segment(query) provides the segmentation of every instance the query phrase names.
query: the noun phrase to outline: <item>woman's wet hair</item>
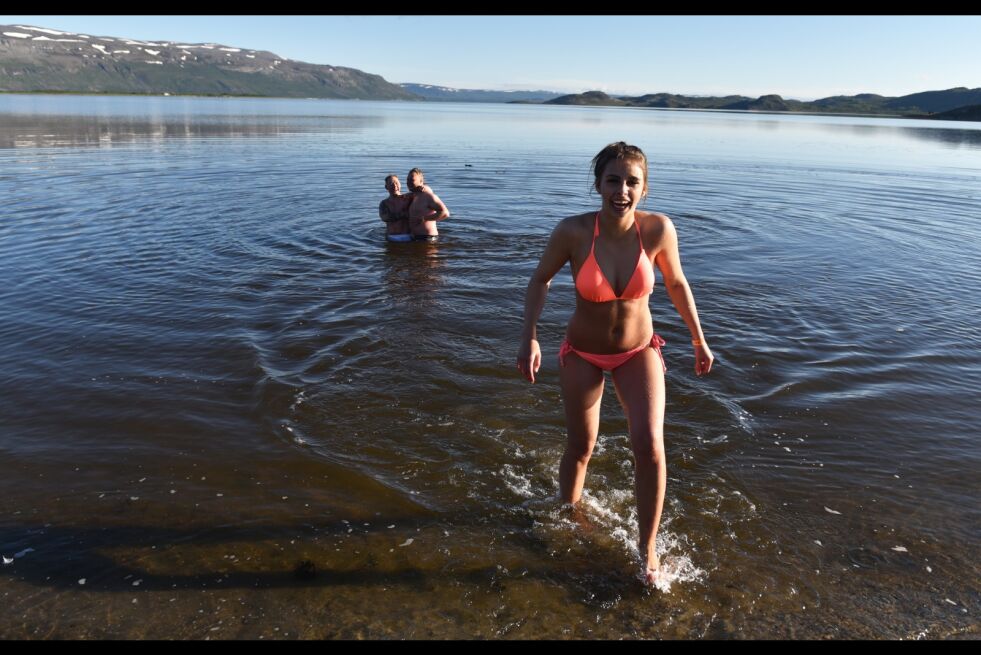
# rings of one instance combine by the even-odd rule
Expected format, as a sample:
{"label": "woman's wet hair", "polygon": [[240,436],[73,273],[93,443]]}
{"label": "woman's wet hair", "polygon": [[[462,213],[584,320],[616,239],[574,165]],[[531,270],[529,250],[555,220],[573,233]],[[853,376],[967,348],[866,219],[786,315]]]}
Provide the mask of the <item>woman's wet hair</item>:
{"label": "woman's wet hair", "polygon": [[607,165],[613,160],[630,160],[640,162],[644,172],[644,187],[646,193],[648,176],[648,164],[646,156],[640,148],[621,141],[607,145],[592,160],[595,179],[595,187],[598,188],[600,184],[600,179]]}

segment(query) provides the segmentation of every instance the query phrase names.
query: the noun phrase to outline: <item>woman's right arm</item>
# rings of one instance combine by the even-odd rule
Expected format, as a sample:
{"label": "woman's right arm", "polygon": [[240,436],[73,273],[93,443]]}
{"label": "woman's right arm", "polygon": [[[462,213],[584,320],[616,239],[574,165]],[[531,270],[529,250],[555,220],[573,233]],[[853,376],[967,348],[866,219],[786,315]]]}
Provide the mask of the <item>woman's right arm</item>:
{"label": "woman's right arm", "polygon": [[541,352],[537,337],[537,322],[544,306],[551,280],[571,257],[572,233],[570,219],[565,219],[553,230],[548,243],[536,269],[532,276],[527,288],[525,301],[524,318],[517,360],[517,366],[522,375],[531,382],[535,383],[535,374],[539,370],[541,362]]}

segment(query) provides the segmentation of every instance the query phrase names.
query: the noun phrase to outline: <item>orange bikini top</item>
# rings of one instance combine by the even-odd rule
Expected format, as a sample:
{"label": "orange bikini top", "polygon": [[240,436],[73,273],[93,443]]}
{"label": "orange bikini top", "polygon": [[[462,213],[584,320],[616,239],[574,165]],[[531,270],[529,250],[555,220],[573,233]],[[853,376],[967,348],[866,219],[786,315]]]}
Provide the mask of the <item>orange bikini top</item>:
{"label": "orange bikini top", "polygon": [[599,233],[599,214],[597,211],[591,249],[588,256],[575,279],[576,290],[585,300],[598,303],[616,300],[629,300],[642,298],[652,293],[655,282],[655,273],[652,265],[644,250],[639,225],[635,219],[639,245],[639,252],[637,264],[627,285],[620,296],[616,295],[611,285],[601,270],[595,257],[595,241]]}

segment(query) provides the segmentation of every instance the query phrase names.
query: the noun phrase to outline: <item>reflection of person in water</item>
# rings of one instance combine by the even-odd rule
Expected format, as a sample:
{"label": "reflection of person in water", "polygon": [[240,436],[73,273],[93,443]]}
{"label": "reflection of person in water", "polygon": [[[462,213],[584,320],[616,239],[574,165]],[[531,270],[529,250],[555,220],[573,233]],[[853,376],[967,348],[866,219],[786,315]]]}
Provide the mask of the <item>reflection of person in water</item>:
{"label": "reflection of person in water", "polygon": [[439,233],[435,223],[450,217],[449,210],[429,186],[425,185],[423,172],[419,168],[414,168],[407,174],[407,184],[413,196],[409,211],[409,225],[413,240],[423,240],[433,242],[437,240]]}
{"label": "reflection of person in water", "polygon": [[522,334],[517,359],[518,370],[533,383],[542,358],[537,336],[537,326],[551,279],[570,261],[576,288],[576,305],[559,352],[561,388],[567,428],[567,445],[559,467],[560,499],[573,505],[580,500],[588,463],[597,438],[605,372],[610,370],[617,394],[628,420],[628,430],[635,458],[635,487],[638,521],[638,544],[644,582],[654,585],[660,572],[656,541],[666,488],[663,424],[665,400],[664,363],[660,348],[665,342],[654,332],[648,299],[655,285],[655,266],[661,271],[667,292],[691,334],[697,376],[710,372],[714,358],[702,332],[691,291],[681,267],[677,234],[671,220],[662,213],[637,211],[637,206],[648,191],[647,158],[639,148],[620,142],[606,146],[594,159],[595,188],[602,200],[600,211],[566,217],[554,229],[527,290]]}
{"label": "reflection of person in water", "polygon": [[[439,328],[439,321],[445,320],[440,303],[444,300],[442,292],[446,282],[445,278],[447,259],[439,254],[439,244],[418,244],[391,246],[383,258],[379,289],[386,305],[385,320],[380,322],[391,328],[391,343],[397,343],[400,352],[422,352],[434,346],[432,331]],[[426,329],[406,329],[406,326],[427,326]]]}
{"label": "reflection of person in water", "polygon": [[401,194],[401,185],[397,175],[391,174],[385,178],[385,187],[390,195],[381,201],[379,208],[379,216],[386,224],[387,240],[392,241],[412,241],[412,236],[409,229],[409,207],[413,200],[414,194],[410,193]]}

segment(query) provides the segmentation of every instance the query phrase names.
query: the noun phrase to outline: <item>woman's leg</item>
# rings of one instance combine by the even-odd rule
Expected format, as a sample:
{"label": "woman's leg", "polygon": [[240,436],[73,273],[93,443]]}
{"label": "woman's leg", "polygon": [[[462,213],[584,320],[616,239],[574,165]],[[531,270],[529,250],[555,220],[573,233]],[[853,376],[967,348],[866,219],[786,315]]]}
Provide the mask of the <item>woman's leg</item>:
{"label": "woman's leg", "polygon": [[597,438],[601,400],[604,387],[604,378],[602,370],[581,358],[573,351],[564,357],[564,365],[560,367],[560,377],[567,432],[567,445],[559,468],[560,497],[564,503],[575,503],[579,501],[584,483],[587,465]]}
{"label": "woman's leg", "polygon": [[665,398],[664,374],[662,361],[653,348],[647,348],[613,371],[613,378],[616,389],[627,416],[631,443],[635,458],[635,488],[637,504],[640,554],[644,561],[646,583],[652,584],[660,564],[656,555],[656,539],[664,501],[666,485],[666,467],[663,436],[663,425]]}

